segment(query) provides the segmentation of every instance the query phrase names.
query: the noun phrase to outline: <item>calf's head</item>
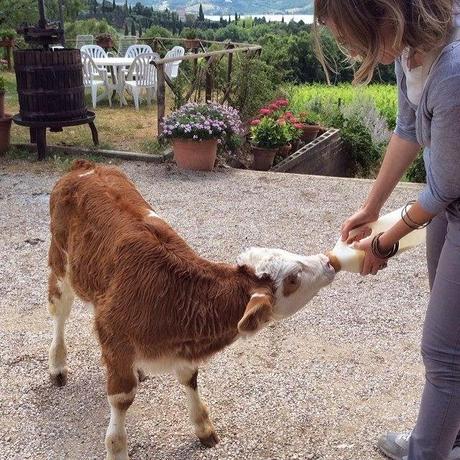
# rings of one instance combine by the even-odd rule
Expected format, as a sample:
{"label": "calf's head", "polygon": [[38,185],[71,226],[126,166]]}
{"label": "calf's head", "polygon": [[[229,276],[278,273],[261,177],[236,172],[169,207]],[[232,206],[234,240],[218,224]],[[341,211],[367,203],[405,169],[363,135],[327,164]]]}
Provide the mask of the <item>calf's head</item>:
{"label": "calf's head", "polygon": [[250,248],[239,256],[237,262],[239,266],[245,265],[253,269],[257,277],[270,279],[274,286],[274,293],[266,289],[255,290],[238,325],[239,332],[243,335],[248,335],[256,332],[271,320],[279,320],[293,315],[307,304],[318,292],[321,288],[331,283],[335,275],[335,270],[329,262],[328,257],[322,254],[311,256],[302,256],[279,249],[257,248]]}

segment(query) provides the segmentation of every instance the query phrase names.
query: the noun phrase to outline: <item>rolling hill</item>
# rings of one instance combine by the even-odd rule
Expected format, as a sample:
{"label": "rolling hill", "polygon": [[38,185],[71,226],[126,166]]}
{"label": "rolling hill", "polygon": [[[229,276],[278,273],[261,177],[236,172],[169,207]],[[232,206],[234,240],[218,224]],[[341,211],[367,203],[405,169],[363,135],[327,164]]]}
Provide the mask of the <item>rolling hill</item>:
{"label": "rolling hill", "polygon": [[[234,14],[236,11],[239,14],[257,14],[280,13],[291,14],[295,13],[300,14],[311,14],[313,7],[313,1],[297,0],[253,0],[249,1],[241,0],[203,0],[202,3],[205,15]],[[152,6],[157,9],[163,9],[168,8],[172,10],[176,10],[184,8],[187,12],[194,13],[198,12],[200,1],[194,0],[132,0],[129,2],[133,4],[139,1],[147,6]]]}

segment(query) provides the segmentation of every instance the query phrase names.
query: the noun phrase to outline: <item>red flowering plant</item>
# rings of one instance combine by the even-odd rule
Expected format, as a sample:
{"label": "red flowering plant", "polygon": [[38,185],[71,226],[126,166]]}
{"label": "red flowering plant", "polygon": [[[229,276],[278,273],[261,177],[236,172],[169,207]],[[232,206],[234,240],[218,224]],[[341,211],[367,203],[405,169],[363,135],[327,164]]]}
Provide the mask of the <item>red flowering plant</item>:
{"label": "red flowering plant", "polygon": [[[286,110],[290,102],[286,99],[277,99],[259,110],[259,116],[250,122],[251,127],[252,137],[254,140],[254,135],[256,131],[255,127],[257,126],[266,118],[276,122],[277,123],[270,123],[275,130],[275,124],[281,127],[284,133],[285,142],[288,143],[299,138],[302,132],[303,125],[294,115],[293,113]],[[268,123],[264,123],[265,126]]]}

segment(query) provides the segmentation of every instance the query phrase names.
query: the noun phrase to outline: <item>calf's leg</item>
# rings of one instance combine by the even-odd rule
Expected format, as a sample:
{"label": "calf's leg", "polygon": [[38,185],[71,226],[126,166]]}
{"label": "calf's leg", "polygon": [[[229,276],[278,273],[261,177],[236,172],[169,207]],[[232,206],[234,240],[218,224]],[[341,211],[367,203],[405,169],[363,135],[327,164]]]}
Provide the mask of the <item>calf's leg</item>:
{"label": "calf's leg", "polygon": [[70,313],[74,295],[70,284],[66,278],[58,278],[56,274],[52,271],[49,278],[48,291],[49,307],[49,311],[53,318],[54,322],[54,330],[53,339],[49,351],[49,371],[51,379],[58,386],[62,386],[66,384],[68,371],[66,362],[67,352],[64,336],[65,323]]}
{"label": "calf's leg", "polygon": [[219,441],[213,425],[210,419],[208,410],[206,406],[202,401],[199,394],[197,382],[198,370],[197,368],[180,368],[175,371],[179,382],[185,387],[188,399],[189,407],[189,412],[190,418],[194,426],[196,435],[204,446],[209,447],[215,446]]}
{"label": "calf's leg", "polygon": [[107,388],[108,400],[111,412],[109,424],[106,435],[105,442],[107,453],[107,460],[128,460],[127,435],[125,427],[125,422],[126,412],[134,400],[137,389],[137,377],[133,370],[133,366],[132,361],[126,360],[126,356],[114,355],[110,352],[111,362],[106,359],[107,369]]}

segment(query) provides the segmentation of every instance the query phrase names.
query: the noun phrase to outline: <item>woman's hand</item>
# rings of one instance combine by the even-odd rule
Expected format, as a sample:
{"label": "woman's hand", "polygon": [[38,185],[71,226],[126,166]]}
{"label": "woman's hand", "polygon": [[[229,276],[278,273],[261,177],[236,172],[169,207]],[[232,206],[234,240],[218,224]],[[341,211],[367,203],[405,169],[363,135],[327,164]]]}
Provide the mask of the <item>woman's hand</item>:
{"label": "woman's hand", "polygon": [[[371,210],[371,208],[363,207],[345,221],[342,225],[341,229],[341,233],[342,241],[346,241],[348,245],[353,242],[362,240],[362,239],[371,234],[371,229],[366,225],[377,220],[379,215],[378,211]],[[356,230],[359,232],[350,237],[350,230]]]}
{"label": "woman's hand", "polygon": [[[378,258],[372,253],[371,245],[373,238],[372,236],[361,241],[353,243],[353,248],[364,251],[365,255],[363,263],[361,270],[361,275],[367,275],[369,274],[376,275],[378,271],[383,269],[387,267],[387,259]],[[381,249],[387,250],[385,247]]]}

